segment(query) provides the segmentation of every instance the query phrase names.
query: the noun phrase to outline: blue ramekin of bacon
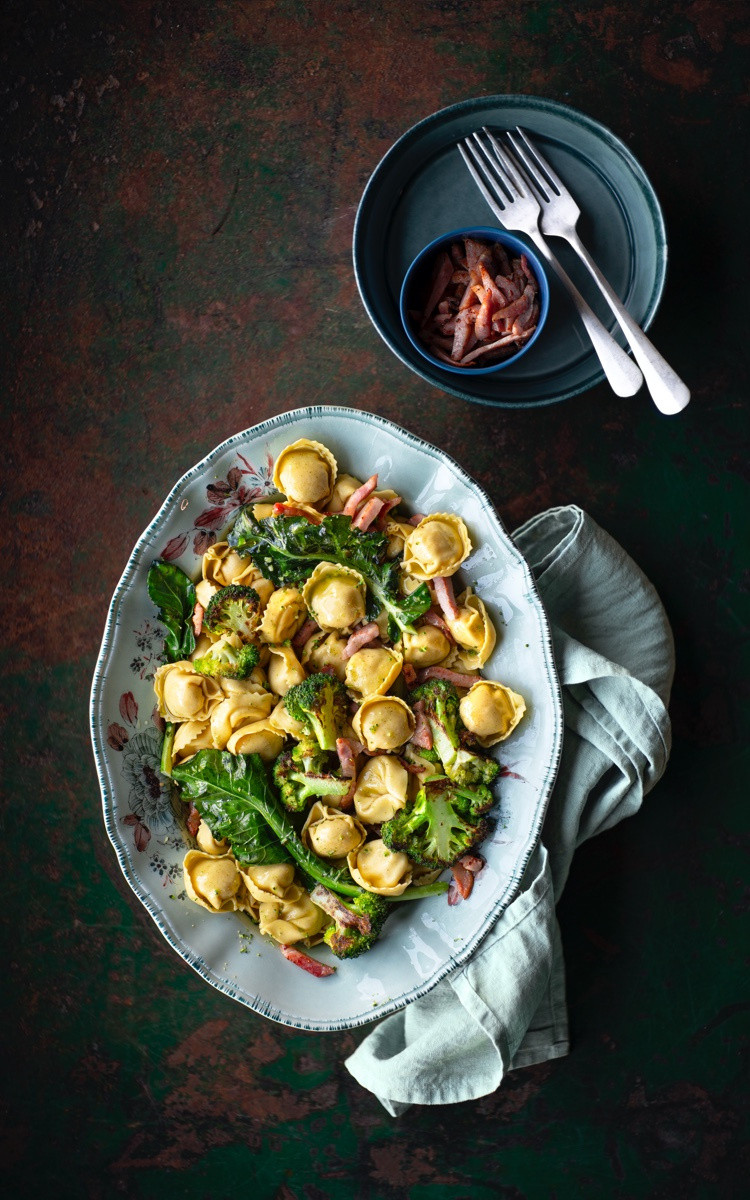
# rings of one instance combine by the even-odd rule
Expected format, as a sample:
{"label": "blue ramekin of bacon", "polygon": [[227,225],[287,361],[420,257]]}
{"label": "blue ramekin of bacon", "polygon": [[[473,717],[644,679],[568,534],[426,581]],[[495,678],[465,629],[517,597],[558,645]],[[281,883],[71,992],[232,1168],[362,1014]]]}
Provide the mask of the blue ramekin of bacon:
{"label": "blue ramekin of bacon", "polygon": [[415,349],[432,364],[454,374],[485,375],[497,372],[527,354],[542,331],[549,310],[549,284],[539,257],[523,241],[506,231],[486,226],[457,229],[430,242],[415,258],[404,277],[400,295],[400,313],[405,332]]}

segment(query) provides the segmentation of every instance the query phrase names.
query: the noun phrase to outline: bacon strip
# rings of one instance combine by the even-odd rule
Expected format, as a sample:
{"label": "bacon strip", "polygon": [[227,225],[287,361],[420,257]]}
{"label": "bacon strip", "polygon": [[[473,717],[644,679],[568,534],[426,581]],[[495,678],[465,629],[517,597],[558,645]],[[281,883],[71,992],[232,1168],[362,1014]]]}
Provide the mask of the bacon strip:
{"label": "bacon strip", "polygon": [[351,739],[341,737],[336,739],[336,750],[340,763],[342,775],[347,778],[356,778],[356,757],[358,752],[355,746],[359,746],[359,743],[353,743]]}
{"label": "bacon strip", "polygon": [[317,623],[313,618],[308,618],[303,624],[293,638],[291,643],[292,647],[295,651],[301,650],[310,637],[320,629]]}
{"label": "bacon strip", "polygon": [[418,526],[424,518],[424,514],[416,513],[408,518],[408,523],[414,526]]}
{"label": "bacon strip", "polygon": [[437,601],[446,617],[453,620],[457,619],[459,615],[459,610],[455,599],[453,587],[452,577],[437,577],[433,579]]}
{"label": "bacon strip", "polygon": [[407,759],[400,755],[396,755],[397,758],[406,771],[413,775],[418,776],[423,773],[423,768],[414,763],[412,763]]}
{"label": "bacon strip", "polygon": [[379,498],[374,496],[366,501],[352,521],[352,526],[363,532],[367,530],[372,523],[379,515],[383,507],[383,501]]}
{"label": "bacon strip", "polygon": [[347,659],[351,658],[358,650],[374,639],[380,637],[380,629],[376,622],[371,622],[360,628],[351,634],[342,653],[342,658]]}
{"label": "bacon strip", "polygon": [[377,487],[378,479],[378,475],[374,474],[367,481],[354,491],[347,501],[343,510],[343,514],[353,517],[358,508]]}
{"label": "bacon strip", "polygon": [[189,807],[186,825],[188,831],[191,836],[195,837],[197,834],[201,819],[199,812],[191,800]]}
{"label": "bacon strip", "polygon": [[314,976],[320,978],[331,976],[335,973],[335,968],[322,963],[292,946],[286,945],[281,945],[281,951],[285,958],[297,966]]}
{"label": "bacon strip", "polygon": [[200,603],[196,601],[192,616],[192,625],[196,639],[200,636],[202,629],[203,621],[205,613],[205,609]]}
{"label": "bacon strip", "polygon": [[477,682],[478,676],[460,673],[440,666],[431,666],[418,671],[418,681],[422,683],[432,678],[443,679],[454,684],[456,687],[465,688],[470,688],[473,684]]}
{"label": "bacon strip", "polygon": [[480,855],[468,853],[464,855],[458,860],[458,864],[475,875],[479,873],[484,868],[485,863]]}
{"label": "bacon strip", "polygon": [[467,899],[471,893],[474,882],[474,874],[465,867],[461,865],[461,860],[451,867],[451,869],[457,889],[462,899]]}
{"label": "bacon strip", "polygon": [[420,700],[411,707],[416,719],[415,729],[409,741],[415,746],[426,749],[431,749],[433,745],[433,738],[431,729],[425,715],[424,706],[424,702]]}
{"label": "bacon strip", "polygon": [[449,906],[454,906],[461,902],[462,897],[454,876],[450,883],[447,895],[447,901]]}
{"label": "bacon strip", "polygon": [[404,662],[402,666],[402,673],[406,686],[411,690],[417,682],[417,672],[413,665],[408,662]]}
{"label": "bacon strip", "polygon": [[400,496],[396,496],[382,502],[382,507],[375,521],[376,527],[380,530],[384,529],[387,522],[388,515],[392,509],[401,503],[402,499]]}
{"label": "bacon strip", "polygon": [[310,898],[317,906],[330,915],[340,924],[347,927],[356,928],[365,934],[371,933],[371,919],[365,914],[357,914],[353,912],[328,889],[321,885],[317,885],[310,894]]}
{"label": "bacon strip", "polygon": [[451,643],[455,644],[455,640],[444,618],[433,608],[424,613],[420,620],[428,624],[430,624],[438,628],[444,633]]}
{"label": "bacon strip", "polygon": [[454,269],[454,265],[448,253],[444,253],[438,259],[435,265],[432,288],[423,315],[423,325],[427,323],[432,313],[452,279]]}

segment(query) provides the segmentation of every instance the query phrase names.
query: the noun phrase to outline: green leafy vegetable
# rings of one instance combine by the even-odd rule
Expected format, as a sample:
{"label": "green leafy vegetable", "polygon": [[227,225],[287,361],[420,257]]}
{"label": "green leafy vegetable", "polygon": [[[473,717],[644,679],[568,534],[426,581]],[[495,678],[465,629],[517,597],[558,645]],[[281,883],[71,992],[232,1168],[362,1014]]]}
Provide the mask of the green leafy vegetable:
{"label": "green leafy vegetable", "polygon": [[194,583],[177,565],[158,560],[151,565],[147,580],[148,594],[158,610],[159,619],[166,629],[164,648],[167,661],[174,662],[188,658],[195,648],[195,639],[192,624],[192,617],[196,599]]}
{"label": "green leafy vegetable", "polygon": [[361,889],[354,884],[346,868],[336,867],[320,859],[302,843],[288,815],[272,791],[262,759],[257,754],[235,756],[226,751],[205,749],[173,769],[173,776],[182,786],[183,798],[191,799],[216,838],[226,838],[240,862],[267,863],[285,861],[291,856],[311,879],[343,895],[359,896]]}
{"label": "green leafy vegetable", "polygon": [[431,598],[426,584],[422,584],[406,598],[398,595],[399,566],[397,561],[385,558],[387,539],[385,535],[374,531],[361,532],[353,527],[350,517],[339,514],[324,517],[320,524],[315,524],[302,517],[279,516],[258,520],[248,508],[242,510],[228,539],[230,544],[242,553],[250,555],[261,573],[278,587],[303,584],[320,561],[339,563],[357,570],[365,579],[371,594],[367,615],[371,620],[384,608],[388,614],[390,626],[397,640],[399,632],[413,632],[415,620],[431,607]]}

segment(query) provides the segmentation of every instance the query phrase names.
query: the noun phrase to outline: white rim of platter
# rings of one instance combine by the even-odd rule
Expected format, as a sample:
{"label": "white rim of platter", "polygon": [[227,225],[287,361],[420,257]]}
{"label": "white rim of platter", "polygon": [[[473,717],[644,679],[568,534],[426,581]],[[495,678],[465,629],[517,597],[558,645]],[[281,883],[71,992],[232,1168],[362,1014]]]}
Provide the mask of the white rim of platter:
{"label": "white rim of platter", "polygon": [[[92,685],[90,715],[93,746],[102,795],[104,822],[125,878],[173,949],[208,983],[263,1016],[297,1029],[336,1031],[362,1026],[408,1005],[466,962],[518,891],[522,875],[539,838],[562,747],[562,703],[547,619],[528,566],[505,530],[486,493],[444,452],[381,417],[348,408],[317,406],[290,411],[244,431],[222,443],[181,478],[135,546],[112,599]],[[525,697],[528,710],[516,732],[494,749],[501,763],[494,829],[481,847],[486,864],[469,899],[451,908],[444,895],[395,906],[374,949],[359,958],[339,963],[335,975],[319,980],[295,967],[242,913],[212,914],[187,899],[182,882],[182,860],[189,843],[158,771],[161,735],[154,721],[153,673],[159,662],[163,636],[145,586],[150,563],[165,556],[195,578],[204,551],[233,520],[242,504],[273,491],[270,472],[281,448],[302,436],[321,442],[333,451],[340,469],[363,479],[377,471],[380,485],[398,490],[410,512],[455,511],[465,519],[475,548],[461,572],[485,603],[498,631],[497,647],[481,673],[487,678],[502,681]],[[337,962],[325,946],[313,950],[322,961]]]}

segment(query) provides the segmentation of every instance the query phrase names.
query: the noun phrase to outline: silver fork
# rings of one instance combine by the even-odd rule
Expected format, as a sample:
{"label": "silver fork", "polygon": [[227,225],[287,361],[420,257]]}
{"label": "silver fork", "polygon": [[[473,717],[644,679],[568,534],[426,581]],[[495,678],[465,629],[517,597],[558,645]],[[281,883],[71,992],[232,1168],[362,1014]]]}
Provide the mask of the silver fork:
{"label": "silver fork", "polygon": [[519,126],[515,134],[508,131],[507,136],[540,204],[542,233],[549,236],[557,236],[568,241],[587,267],[607,301],[630,346],[656,406],[663,414],[676,414],[686,407],[690,399],[689,389],[659,353],[632,318],[599,269],[578,235],[576,225],[581,213],[578,205],[559,177]]}
{"label": "silver fork", "polygon": [[514,169],[508,157],[490,132],[484,129],[489,148],[476,132],[457,146],[487,203],[504,226],[527,234],[567,288],[612,389],[618,396],[630,396],[637,392],[643,381],[639,368],[615,341],[593,312],[550,249],[539,228],[540,206],[519,171]]}

